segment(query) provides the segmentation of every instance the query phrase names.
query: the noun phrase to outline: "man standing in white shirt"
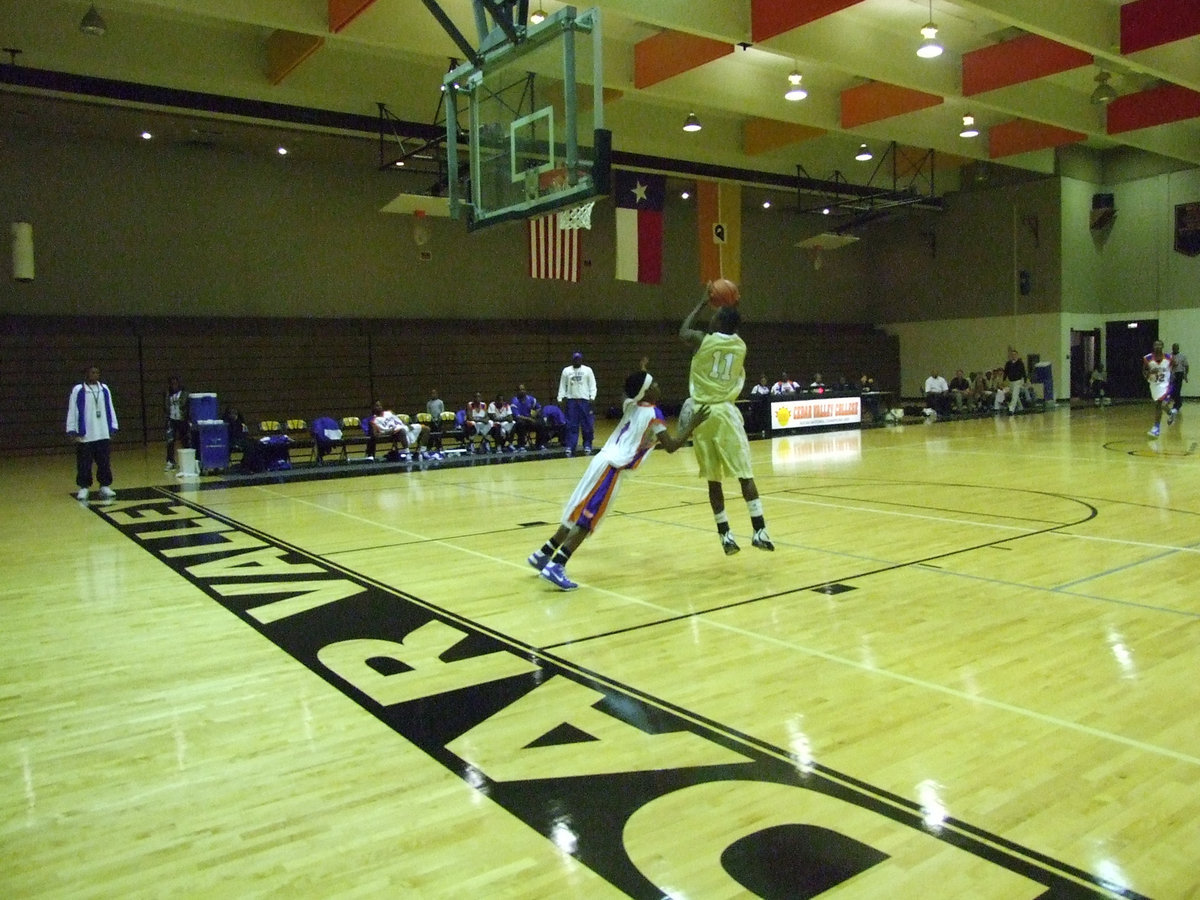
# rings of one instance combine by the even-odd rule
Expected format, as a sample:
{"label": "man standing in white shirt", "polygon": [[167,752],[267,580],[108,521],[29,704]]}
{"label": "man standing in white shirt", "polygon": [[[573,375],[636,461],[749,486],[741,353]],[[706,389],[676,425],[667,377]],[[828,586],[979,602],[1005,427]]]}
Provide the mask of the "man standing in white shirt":
{"label": "man standing in white shirt", "polygon": [[115,499],[116,493],[111,487],[113,480],[110,458],[111,437],[119,429],[109,388],[100,381],[100,369],[94,365],[86,369],[85,380],[73,387],[69,401],[66,422],[66,433],[77,441],[76,453],[77,469],[76,483],[79,489],[75,497],[80,500],[88,500],[95,465],[100,497],[105,500]]}
{"label": "man standing in white shirt", "polygon": [[568,454],[576,453],[578,436],[582,433],[584,455],[591,455],[594,432],[594,414],[592,405],[597,393],[596,380],[592,369],[583,363],[582,353],[577,351],[573,355],[572,364],[562,370],[558,392],[559,405],[564,407],[566,419],[566,446]]}

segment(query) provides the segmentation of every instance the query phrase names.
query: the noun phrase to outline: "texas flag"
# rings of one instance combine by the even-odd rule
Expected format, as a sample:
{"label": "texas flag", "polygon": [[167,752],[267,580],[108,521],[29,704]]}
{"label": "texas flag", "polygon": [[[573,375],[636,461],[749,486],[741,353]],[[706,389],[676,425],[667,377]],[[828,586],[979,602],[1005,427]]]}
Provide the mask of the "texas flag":
{"label": "texas flag", "polygon": [[619,170],[613,173],[616,210],[616,279],[660,284],[662,271],[663,210],[665,190],[665,176]]}

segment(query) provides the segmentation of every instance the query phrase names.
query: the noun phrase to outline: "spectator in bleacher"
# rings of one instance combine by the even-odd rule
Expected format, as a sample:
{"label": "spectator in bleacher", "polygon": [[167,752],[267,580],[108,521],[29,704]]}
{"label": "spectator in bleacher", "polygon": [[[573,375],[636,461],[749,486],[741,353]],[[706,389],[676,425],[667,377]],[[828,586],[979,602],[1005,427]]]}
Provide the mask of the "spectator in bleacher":
{"label": "spectator in bleacher", "polygon": [[410,451],[413,459],[428,459],[429,455],[426,449],[429,439],[429,429],[421,423],[406,423],[403,418],[384,406],[382,401],[377,400],[373,407],[370,425],[373,440],[368,448],[368,456],[374,456],[373,450],[379,439],[392,440],[404,451]]}
{"label": "spectator in bleacher", "polygon": [[991,372],[986,370],[978,373],[973,373],[972,380],[972,391],[974,406],[978,409],[988,409],[994,397],[994,389],[991,384]]}
{"label": "spectator in bleacher", "polygon": [[442,415],[445,411],[445,405],[440,396],[437,388],[432,388],[430,394],[430,398],[426,404],[426,412],[430,418],[429,428],[431,432],[429,445],[432,450],[441,450]]}
{"label": "spectator in bleacher", "polygon": [[965,406],[971,406],[972,390],[971,382],[966,377],[962,369],[957,369],[954,377],[948,382],[949,395],[955,412],[961,412]]}
{"label": "spectator in bleacher", "polygon": [[940,375],[938,370],[934,368],[924,384],[924,392],[926,404],[925,411],[926,416],[945,415],[949,410],[949,386],[944,377]]}
{"label": "spectator in bleacher", "polygon": [[772,395],[778,397],[790,397],[799,391],[800,385],[789,377],[787,372],[783,371],[779,380],[772,385],[771,390]]}
{"label": "spectator in bleacher", "polygon": [[430,394],[430,398],[426,404],[426,411],[434,422],[440,422],[442,415],[445,411],[445,405],[440,396],[437,388],[432,388]]}
{"label": "spectator in bleacher", "polygon": [[517,449],[522,451],[528,448],[530,436],[534,436],[534,444],[537,449],[542,449],[546,441],[546,428],[544,420],[540,416],[535,419],[534,412],[541,409],[538,399],[529,393],[524,384],[519,384],[516,394],[511,398],[510,405],[515,421]]}
{"label": "spectator in bleacher", "polygon": [[809,391],[813,393],[822,394],[826,391],[826,385],[820,372],[816,372],[809,386]]}
{"label": "spectator in bleacher", "polygon": [[478,453],[491,452],[493,447],[498,447],[498,428],[488,415],[488,404],[483,400],[481,392],[476,392],[473,400],[469,401],[466,408],[466,419],[464,425],[464,438],[470,449],[471,438],[479,439],[474,451]]}
{"label": "spectator in bleacher", "polygon": [[231,454],[235,452],[244,452],[249,438],[249,428],[242,414],[237,410],[231,407],[227,407],[222,418],[228,428],[228,443]]}
{"label": "spectator in bleacher", "polygon": [[189,447],[188,394],[179,377],[173,374],[169,379],[164,398],[164,410],[166,418],[166,471],[172,470],[176,467],[175,458],[176,444],[185,449]]}
{"label": "spectator in bleacher", "polygon": [[1004,376],[1004,370],[1001,366],[992,370],[990,378],[990,384],[993,391],[993,410],[997,412],[1004,407],[1008,400],[1009,392],[1008,383]]}
{"label": "spectator in bleacher", "polygon": [[876,390],[875,379],[864,372],[860,377],[859,382],[859,390],[864,393],[873,392]]}
{"label": "spectator in bleacher", "polygon": [[747,425],[747,431],[765,431],[769,420],[769,413],[772,390],[765,373],[761,373],[758,383],[750,389],[750,421]]}
{"label": "spectator in bleacher", "polygon": [[534,417],[535,421],[540,418],[545,429],[545,443],[539,446],[538,449],[545,449],[551,438],[557,438],[562,446],[566,447],[566,419],[561,409],[557,405],[549,404],[540,409]]}
{"label": "spectator in bleacher", "polygon": [[505,399],[501,393],[497,393],[494,399],[487,407],[488,418],[494,423],[496,436],[499,441],[499,450],[503,452],[513,452],[513,441],[515,437],[516,420],[510,403]]}

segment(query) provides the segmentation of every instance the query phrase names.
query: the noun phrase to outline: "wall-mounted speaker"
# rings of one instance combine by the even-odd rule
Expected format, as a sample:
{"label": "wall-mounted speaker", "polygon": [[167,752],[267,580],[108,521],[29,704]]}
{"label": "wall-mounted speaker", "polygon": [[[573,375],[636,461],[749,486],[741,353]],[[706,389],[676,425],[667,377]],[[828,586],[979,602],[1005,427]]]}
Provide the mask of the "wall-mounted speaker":
{"label": "wall-mounted speaker", "polygon": [[1093,194],[1090,218],[1090,230],[1100,230],[1109,226],[1116,217],[1114,195],[1110,193]]}

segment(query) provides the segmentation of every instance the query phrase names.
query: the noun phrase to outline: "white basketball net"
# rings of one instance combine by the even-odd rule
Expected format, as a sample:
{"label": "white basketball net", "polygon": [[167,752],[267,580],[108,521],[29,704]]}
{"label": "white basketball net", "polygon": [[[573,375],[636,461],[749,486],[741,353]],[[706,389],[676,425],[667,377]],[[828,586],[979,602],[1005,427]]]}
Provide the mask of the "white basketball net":
{"label": "white basketball net", "polygon": [[592,200],[559,212],[557,217],[558,227],[562,230],[575,230],[583,228],[591,230],[591,214],[596,201]]}

